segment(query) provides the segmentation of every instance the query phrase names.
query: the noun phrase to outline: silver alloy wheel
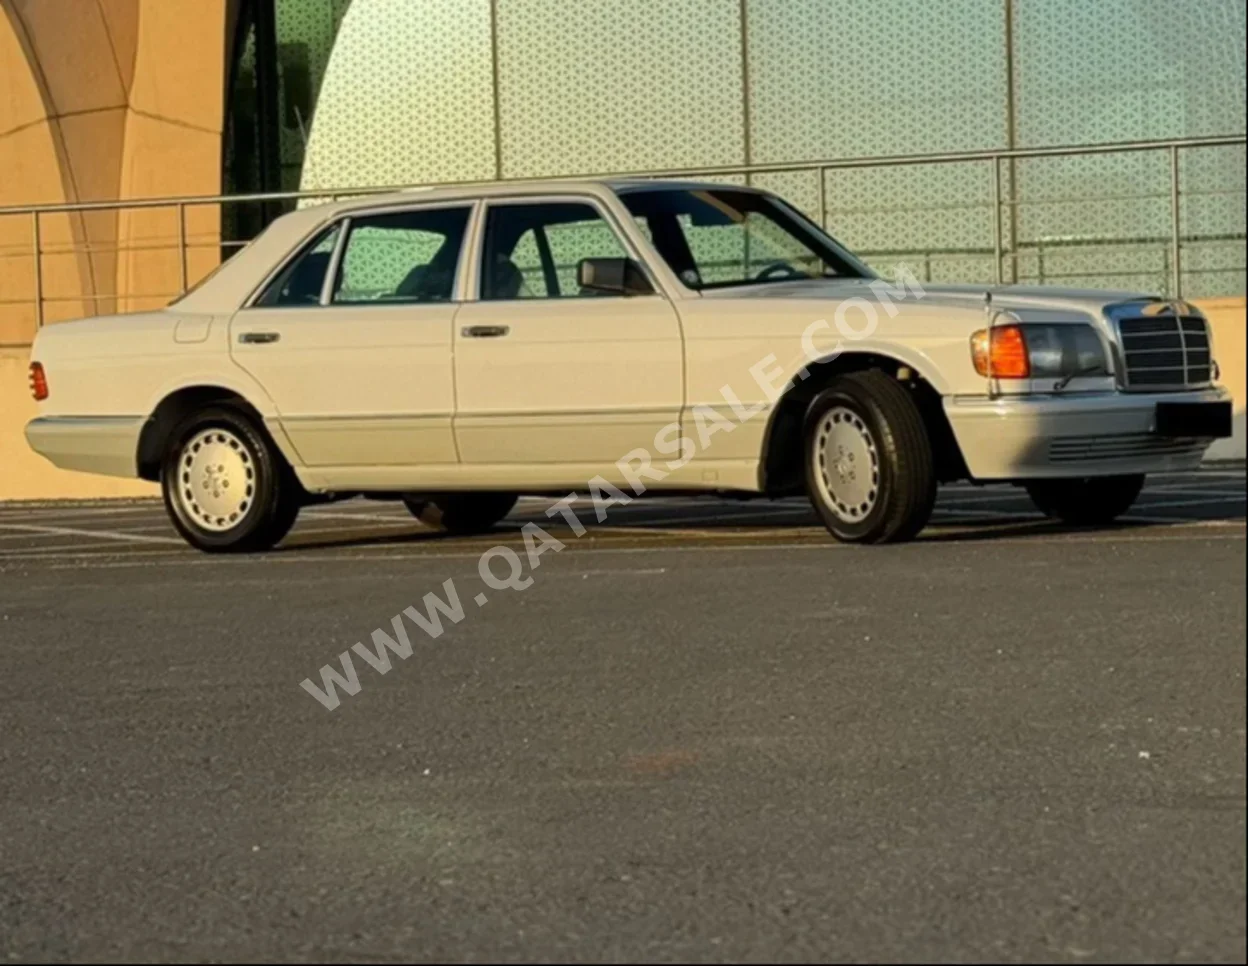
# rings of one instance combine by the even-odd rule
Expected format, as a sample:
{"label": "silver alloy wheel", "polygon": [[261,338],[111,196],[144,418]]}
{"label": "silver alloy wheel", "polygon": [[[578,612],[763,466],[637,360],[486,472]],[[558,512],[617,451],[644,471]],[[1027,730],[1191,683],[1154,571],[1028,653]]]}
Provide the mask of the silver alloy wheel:
{"label": "silver alloy wheel", "polygon": [[873,434],[859,415],[848,408],[838,406],[824,414],[818,426],[812,458],[815,462],[815,477],[825,503],[846,523],[859,523],[869,515],[879,497],[880,470],[879,455]]}
{"label": "silver alloy wheel", "polygon": [[178,465],[177,499],[189,519],[205,530],[224,532],[237,526],[254,504],[256,477],[255,465],[251,454],[242,440],[228,429],[212,428],[197,433],[182,449]]}

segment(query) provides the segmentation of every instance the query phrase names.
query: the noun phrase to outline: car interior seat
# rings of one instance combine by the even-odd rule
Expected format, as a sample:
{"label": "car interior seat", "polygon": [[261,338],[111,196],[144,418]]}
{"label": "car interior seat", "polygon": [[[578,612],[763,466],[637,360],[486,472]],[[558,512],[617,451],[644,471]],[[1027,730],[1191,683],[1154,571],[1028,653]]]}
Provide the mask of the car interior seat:
{"label": "car interior seat", "polygon": [[528,294],[523,273],[509,258],[499,255],[492,266],[489,281],[488,296],[493,299],[507,300],[520,298]]}

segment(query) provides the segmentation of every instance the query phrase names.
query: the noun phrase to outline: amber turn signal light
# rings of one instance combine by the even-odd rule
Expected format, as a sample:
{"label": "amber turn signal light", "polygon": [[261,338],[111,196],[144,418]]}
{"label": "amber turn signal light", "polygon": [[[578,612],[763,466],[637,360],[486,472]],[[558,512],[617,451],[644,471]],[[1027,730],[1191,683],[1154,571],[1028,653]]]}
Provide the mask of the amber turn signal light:
{"label": "amber turn signal light", "polygon": [[980,330],[974,333],[971,339],[971,348],[975,369],[981,376],[1005,379],[1027,379],[1031,373],[1029,354],[1025,336],[1021,327],[1016,325],[1004,325],[991,329],[991,348],[989,344],[989,330]]}
{"label": "amber turn signal light", "polygon": [[42,401],[48,399],[49,391],[45,372],[41,363],[31,362],[29,370],[29,383],[33,398],[37,401]]}

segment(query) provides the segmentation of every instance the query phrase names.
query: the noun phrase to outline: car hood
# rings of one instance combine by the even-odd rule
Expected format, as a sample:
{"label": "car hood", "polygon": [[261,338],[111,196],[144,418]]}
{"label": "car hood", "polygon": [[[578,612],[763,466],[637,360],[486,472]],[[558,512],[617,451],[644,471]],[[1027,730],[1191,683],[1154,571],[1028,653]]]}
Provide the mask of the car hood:
{"label": "car hood", "polygon": [[892,302],[973,309],[982,312],[987,296],[991,295],[992,307],[1002,311],[1076,312],[1098,317],[1105,306],[1126,301],[1155,300],[1155,296],[1127,291],[1092,290],[1044,286],[946,284],[921,282],[907,287],[882,279],[848,278],[844,279],[799,280],[703,291],[703,296],[710,298],[759,298],[779,300],[819,300],[840,301],[859,298],[879,302],[886,298]]}

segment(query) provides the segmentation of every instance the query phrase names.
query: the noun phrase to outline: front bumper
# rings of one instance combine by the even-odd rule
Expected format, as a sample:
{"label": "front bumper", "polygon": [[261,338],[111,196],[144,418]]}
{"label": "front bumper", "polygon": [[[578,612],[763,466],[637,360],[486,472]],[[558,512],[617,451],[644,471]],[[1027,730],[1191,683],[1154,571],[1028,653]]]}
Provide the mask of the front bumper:
{"label": "front bumper", "polygon": [[1073,393],[1057,396],[946,397],[945,410],[972,478],[979,480],[1009,480],[1146,473],[1191,469],[1199,465],[1213,438],[1171,438],[1155,433],[1156,407],[1159,402],[1222,402],[1231,398],[1227,390],[1216,387],[1199,391],[1160,393]]}
{"label": "front bumper", "polygon": [[32,449],[60,468],[98,474],[133,478],[138,476],[137,457],[139,438],[146,420],[142,417],[39,417],[28,423],[24,434]]}

